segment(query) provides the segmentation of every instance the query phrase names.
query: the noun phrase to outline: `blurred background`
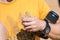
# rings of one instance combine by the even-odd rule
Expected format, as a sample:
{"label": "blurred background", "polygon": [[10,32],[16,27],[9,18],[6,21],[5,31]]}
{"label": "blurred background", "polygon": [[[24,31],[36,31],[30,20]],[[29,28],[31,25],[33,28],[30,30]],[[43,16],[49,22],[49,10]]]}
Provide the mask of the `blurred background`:
{"label": "blurred background", "polygon": [[60,8],[59,7],[58,0],[46,0],[47,4],[49,5],[51,9],[60,14]]}

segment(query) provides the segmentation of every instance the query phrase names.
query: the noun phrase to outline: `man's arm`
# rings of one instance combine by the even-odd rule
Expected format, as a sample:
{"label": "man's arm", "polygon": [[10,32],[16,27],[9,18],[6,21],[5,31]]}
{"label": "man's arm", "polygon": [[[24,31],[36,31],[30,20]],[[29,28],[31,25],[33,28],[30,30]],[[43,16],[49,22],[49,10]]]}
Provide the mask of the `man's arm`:
{"label": "man's arm", "polygon": [[[49,24],[51,27],[51,32],[49,33],[49,37],[53,38],[54,39],[60,39],[60,31],[59,33],[60,29],[59,25],[60,26],[60,20],[58,20],[59,22],[58,22],[55,24],[53,24],[49,23]],[[41,13],[43,14],[39,14],[43,16],[40,17],[42,20],[45,16],[46,18],[46,16],[50,10],[49,6],[47,4],[44,0],[42,0],[42,8],[41,9],[41,5],[39,6],[40,12]],[[40,2],[41,0],[39,0],[39,5],[40,3],[41,4]],[[42,26],[44,24],[43,22]],[[46,26],[42,27],[45,28],[45,27]],[[42,11],[40,10],[42,9]],[[41,12],[43,11],[43,13]]]}
{"label": "man's arm", "polygon": [[[22,19],[24,21],[23,25],[27,26],[26,29],[31,29],[28,31],[34,31],[32,32],[36,31],[40,30],[40,31],[44,30],[46,26],[46,22],[35,17],[26,17]],[[60,25],[60,20],[58,20],[59,22],[58,22],[55,24],[49,23],[50,27],[51,27],[51,31],[49,33],[49,37],[55,40],[55,39],[59,40],[58,39],[60,40]],[[25,22],[28,21],[30,22]],[[29,27],[29,25],[30,25],[30,26]]]}
{"label": "man's arm", "polygon": [[59,40],[58,39],[60,40],[60,25],[60,20],[58,20],[59,22],[58,22],[55,24],[53,24],[49,23],[49,24],[51,28],[51,32],[50,30],[49,37],[51,37],[53,39]]}
{"label": "man's arm", "polygon": [[6,30],[3,24],[0,22],[0,40],[7,40],[6,37],[7,39],[7,35]]}
{"label": "man's arm", "polygon": [[[43,20],[39,20],[41,19],[45,19],[47,15],[49,12],[50,10],[51,12],[51,10],[44,0],[39,0],[39,7],[40,19],[39,19],[35,17],[27,16],[29,17],[24,17],[22,18],[23,24],[23,25],[28,27],[25,27],[26,30],[29,29],[28,31],[33,31],[31,32],[39,31],[40,29],[40,31],[44,30],[44,29],[46,26],[46,22]],[[49,34],[49,37],[55,40],[56,39],[60,39],[60,31],[59,33],[60,29],[59,25],[60,27],[60,22],[58,22],[55,24],[49,23],[49,24],[51,28],[51,30]]]}

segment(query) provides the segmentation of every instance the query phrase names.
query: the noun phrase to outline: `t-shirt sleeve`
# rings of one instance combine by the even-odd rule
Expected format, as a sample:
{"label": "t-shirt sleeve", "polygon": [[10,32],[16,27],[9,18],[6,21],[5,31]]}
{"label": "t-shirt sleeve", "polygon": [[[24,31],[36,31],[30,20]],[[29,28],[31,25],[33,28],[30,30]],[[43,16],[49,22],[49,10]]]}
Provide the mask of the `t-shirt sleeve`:
{"label": "t-shirt sleeve", "polygon": [[40,19],[45,19],[47,15],[49,12],[50,11],[51,11],[50,7],[49,7],[45,1],[46,0],[39,0],[38,3],[39,11],[39,15]]}

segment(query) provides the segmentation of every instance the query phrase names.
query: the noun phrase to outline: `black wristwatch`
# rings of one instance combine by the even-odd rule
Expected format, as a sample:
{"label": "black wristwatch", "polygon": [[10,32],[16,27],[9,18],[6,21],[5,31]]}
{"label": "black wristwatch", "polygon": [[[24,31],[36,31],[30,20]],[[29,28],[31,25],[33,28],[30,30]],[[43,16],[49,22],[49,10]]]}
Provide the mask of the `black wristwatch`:
{"label": "black wristwatch", "polygon": [[50,22],[54,24],[56,23],[59,18],[59,16],[56,12],[52,11],[50,11],[46,17],[45,19],[46,25],[45,29],[41,31],[36,31],[38,32],[34,33],[40,37],[45,38],[43,39],[47,39],[50,31],[51,30],[50,26],[48,22]]}
{"label": "black wristwatch", "polygon": [[56,23],[59,18],[59,15],[55,12],[54,11],[50,11],[46,17],[45,19],[49,21],[54,24]]}
{"label": "black wristwatch", "polygon": [[42,31],[41,31],[43,35],[44,33],[44,36],[42,37],[48,38],[48,36],[51,30],[51,28],[47,20],[45,18],[46,25],[45,29]]}
{"label": "black wristwatch", "polygon": [[36,35],[42,38],[47,39],[48,39],[48,36],[51,30],[51,29],[47,20],[45,18],[46,26],[44,30],[35,32]]}

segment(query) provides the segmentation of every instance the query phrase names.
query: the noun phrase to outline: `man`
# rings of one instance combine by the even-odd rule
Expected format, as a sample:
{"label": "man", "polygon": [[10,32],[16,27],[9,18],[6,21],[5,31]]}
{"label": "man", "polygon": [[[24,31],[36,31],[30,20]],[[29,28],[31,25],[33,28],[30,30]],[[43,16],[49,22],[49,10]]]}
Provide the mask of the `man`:
{"label": "man", "polygon": [[[0,15],[0,21],[3,22],[6,28],[8,33],[7,34],[8,35],[8,38],[7,38],[8,40],[17,40],[17,36],[16,36],[18,32],[20,32],[21,29],[24,29],[24,26],[23,25],[27,26],[26,25],[30,25],[30,23],[25,23],[23,22],[23,24],[22,24],[22,21],[25,21],[26,22],[26,21],[32,21],[31,23],[32,23],[31,25],[33,26],[30,26],[30,27],[26,27],[26,29],[29,29],[30,27],[32,27],[33,30],[30,30],[30,31],[38,31],[39,29],[40,31],[43,30],[45,28],[46,22],[45,21],[43,21],[46,17],[48,13],[51,11],[50,8],[48,6],[45,2],[44,0],[11,0],[10,2],[9,0],[3,0],[4,1],[0,0],[1,3],[0,3],[0,13],[1,15]],[[52,32],[55,30],[52,30],[53,28],[56,28],[54,27],[55,25],[54,24],[50,24],[51,27],[52,27],[51,29],[52,31],[50,31],[51,33],[49,33],[50,34],[49,37],[52,37],[53,38],[53,36],[55,36],[55,35],[52,35],[53,33]],[[27,17],[21,17],[24,16],[27,11],[30,16],[27,16]],[[36,39],[36,40],[39,40],[39,39]],[[35,24],[35,25],[32,24]],[[28,19],[26,20],[26,19]],[[35,25],[37,25],[35,26]],[[32,23],[33,22],[33,23]],[[56,24],[57,25],[57,24]],[[53,25],[54,25],[54,26]],[[53,27],[52,26],[53,26]],[[36,28],[37,28],[37,29]]]}

